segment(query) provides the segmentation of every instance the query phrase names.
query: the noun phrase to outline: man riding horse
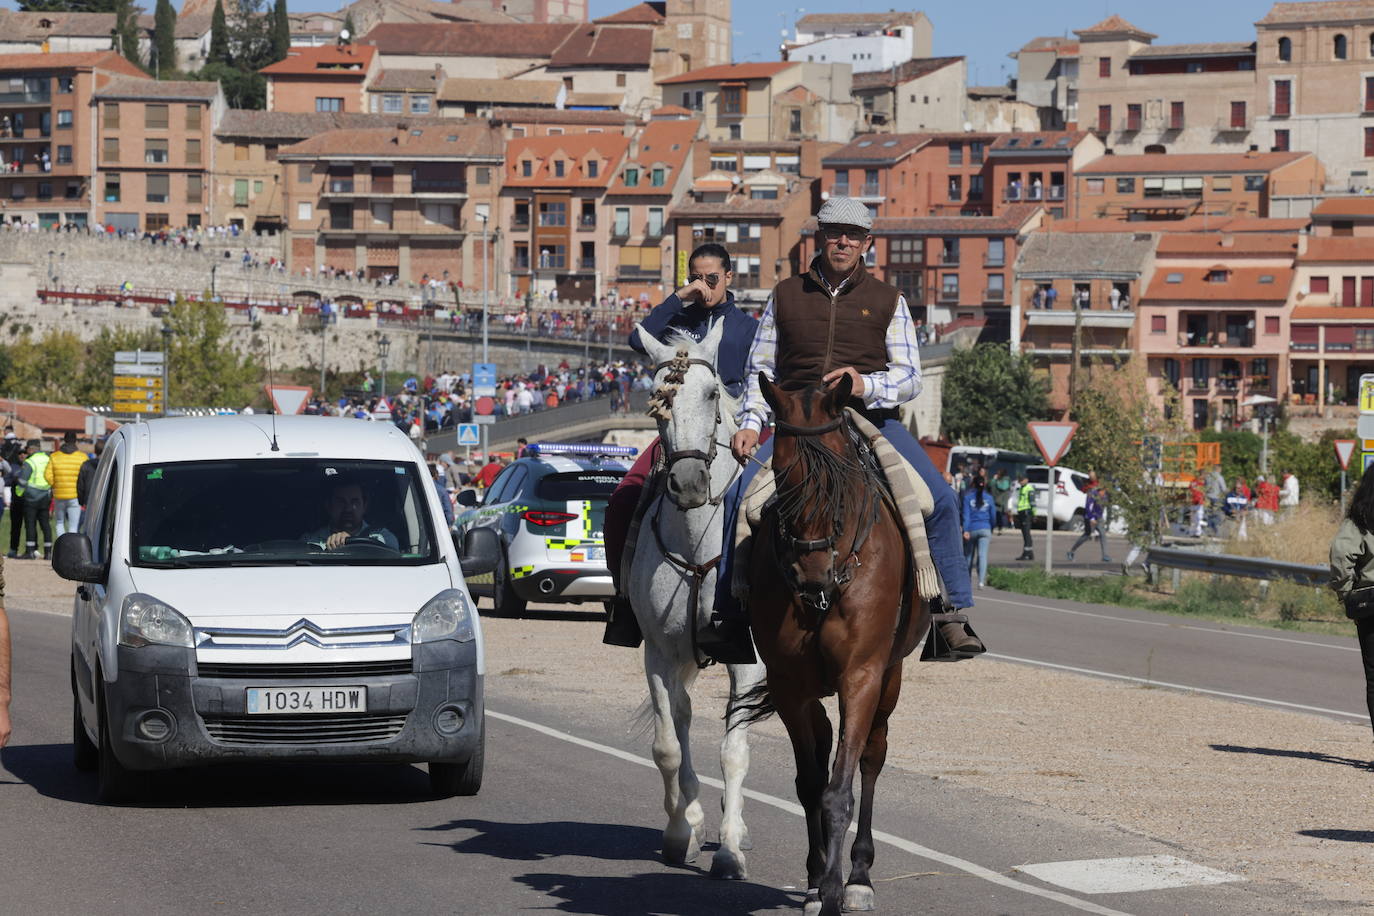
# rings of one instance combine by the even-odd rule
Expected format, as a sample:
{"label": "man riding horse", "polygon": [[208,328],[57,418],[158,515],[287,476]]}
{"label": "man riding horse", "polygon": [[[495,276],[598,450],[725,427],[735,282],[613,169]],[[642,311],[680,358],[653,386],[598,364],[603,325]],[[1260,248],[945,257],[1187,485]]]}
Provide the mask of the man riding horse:
{"label": "man riding horse", "polygon": [[[933,610],[960,611],[972,606],[971,582],[963,554],[957,498],[918,442],[900,421],[899,406],[916,398],[921,389],[918,346],[914,324],[902,292],[870,275],[864,266],[873,220],[866,206],[850,198],[831,198],[819,209],[817,237],[819,252],[806,273],[779,282],[764,310],[750,350],[740,427],[731,444],[736,459],[747,466],[727,496],[725,551],[730,554],[739,506],[760,462],[771,454],[771,441],[760,444],[760,432],[768,427],[771,411],[761,392],[757,376],[763,371],[784,389],[822,383],[832,388],[847,375],[855,394],[852,405],[866,416],[921,477],[934,497],[934,509],[925,520],[932,559],[944,584],[944,608],[938,608],[939,596],[930,596]],[[729,586],[731,575],[720,575],[712,621],[699,635],[699,647],[717,660],[735,662],[746,649],[752,659],[747,617]],[[967,658],[985,651],[982,642],[960,622],[941,623],[939,631],[954,658]]]}

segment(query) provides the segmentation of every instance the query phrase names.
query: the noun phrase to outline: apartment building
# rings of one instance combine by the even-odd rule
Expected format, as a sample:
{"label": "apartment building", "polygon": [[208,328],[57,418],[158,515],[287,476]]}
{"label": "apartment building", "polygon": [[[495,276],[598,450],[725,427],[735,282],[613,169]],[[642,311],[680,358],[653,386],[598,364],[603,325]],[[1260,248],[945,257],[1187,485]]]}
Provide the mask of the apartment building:
{"label": "apartment building", "polygon": [[1289,152],[1256,153],[1107,155],[1078,169],[1074,176],[1076,203],[1071,213],[1077,218],[1156,219],[1178,219],[1195,215],[1220,216],[1300,216],[1304,213],[1276,212],[1275,201],[1297,198],[1307,201],[1324,186],[1325,172],[1319,159],[1310,152]]}
{"label": "apartment building", "polygon": [[637,127],[634,117],[618,110],[575,110],[534,107],[507,107],[492,108],[490,115],[491,123],[505,128],[509,137],[539,137],[586,133],[594,134],[613,133],[629,137]]}
{"label": "apartment building", "polygon": [[435,67],[427,70],[393,68],[381,71],[365,86],[367,102],[364,111],[372,114],[428,117],[443,114],[440,99],[442,89],[448,80],[442,68]]}
{"label": "apartment building", "polygon": [[1328,405],[1357,404],[1360,375],[1374,372],[1374,236],[1343,236],[1301,237],[1297,256],[1291,302],[1289,345],[1291,402],[1325,409]]}
{"label": "apartment building", "polygon": [[666,116],[650,122],[631,139],[627,153],[605,195],[602,212],[591,217],[610,220],[610,257],[605,274],[607,283],[616,287],[618,299],[646,297],[656,304],[670,292],[674,277],[673,238],[668,216],[675,201],[684,198],[693,181],[693,148],[700,121]]}
{"label": "apartment building", "polygon": [[708,140],[740,140],[753,142],[808,139],[848,141],[858,117],[858,106],[851,96],[852,75],[847,64],[785,62],[730,64],[700,69],[659,81],[665,104],[681,105],[705,121]]}
{"label": "apartment building", "polygon": [[849,63],[855,74],[894,67],[914,58],[931,57],[933,26],[928,17],[921,11],[871,13],[848,12],[807,14],[797,21],[794,42],[783,47],[784,59],[822,62]]}
{"label": "apartment building", "polygon": [[1328,197],[1316,205],[1311,214],[1312,232],[1313,236],[1360,237],[1374,236],[1374,197]]}
{"label": "apartment building", "polygon": [[92,94],[91,106],[98,120],[99,147],[92,179],[96,192],[95,221],[121,229],[151,231],[179,227],[194,227],[206,224],[211,208],[211,179],[214,169],[214,131],[228,107],[218,82],[158,81],[133,77],[112,78]]}
{"label": "apartment building", "polygon": [[628,177],[620,171],[631,141],[619,133],[584,133],[510,138],[506,145],[500,219],[509,256],[510,293],[518,296],[555,292],[562,301],[590,301],[602,295],[602,274],[610,265],[610,219],[597,217],[606,212],[605,195],[613,182]]}
{"label": "apartment building", "polygon": [[991,189],[993,212],[999,212],[1002,206],[1020,202],[1043,203],[1050,219],[1063,219],[1075,211],[1076,205],[1074,176],[1086,166],[1101,159],[1105,149],[1100,139],[1092,133],[1081,131],[1052,131],[1000,134],[987,149],[984,186]]}
{"label": "apartment building", "polygon": [[904,133],[918,131],[960,131],[968,119],[967,64],[963,57],[927,57],[907,61],[886,69],[854,74],[852,87],[853,95],[859,105],[862,119],[858,128],[864,131]]}
{"label": "apartment building", "polygon": [[117,78],[140,78],[150,83],[145,74],[114,51],[0,55],[0,218],[7,222],[38,222],[45,227],[65,223],[84,225],[93,217],[94,123],[91,114],[91,100],[96,89]]}
{"label": "apartment building", "polygon": [[290,48],[287,57],[259,70],[267,80],[267,110],[303,113],[366,112],[369,106],[366,89],[381,69],[376,49],[364,44],[347,43],[327,46]]}
{"label": "apartment building", "polygon": [[571,33],[553,53],[547,63],[520,74],[519,79],[561,84],[566,93],[566,105],[576,108],[617,108],[644,118],[660,105],[660,93],[653,70],[654,48],[654,30],[635,23],[609,23],[599,20]]}
{"label": "apartment building", "polygon": [[1079,43],[1075,40],[1059,36],[1042,36],[1033,39],[1011,55],[1017,62],[1016,95],[1017,100],[1035,106],[1040,115],[1040,130],[1061,130],[1079,122],[1078,105]]}
{"label": "apartment building", "polygon": [[417,281],[428,275],[470,285],[481,281],[484,226],[495,230],[502,161],[501,136],[493,127],[437,121],[395,123],[392,127],[330,130],[278,150],[285,190],[287,267],[293,271],[324,266],[350,271],[363,270],[367,278],[395,275],[403,281]]}
{"label": "apartment building", "polygon": [[1148,232],[1062,232],[1057,225],[1029,235],[1015,260],[1013,302],[1017,307],[1012,316],[1012,347],[1031,358],[1036,368],[1046,372],[1050,381],[1050,406],[1057,412],[1067,411],[1072,404],[1071,382],[1076,335],[1080,368],[1095,362],[1115,363],[1134,357],[1135,306],[1153,278],[1155,236]]}
{"label": "apartment building", "polygon": [[807,179],[819,178],[823,174],[822,158],[843,146],[839,143],[810,140],[785,140],[768,142],[724,141],[702,141],[693,146],[696,159],[695,174],[701,175],[709,171],[722,172],[741,180],[756,172],[770,170]]}
{"label": "apartment building", "polygon": [[1149,391],[1163,403],[1167,384],[1180,393],[1182,411],[1195,430],[1217,425],[1232,427],[1250,419],[1252,409],[1244,404],[1252,394],[1285,398],[1289,373],[1289,306],[1299,237],[1289,233],[1183,233],[1162,235],[1157,245],[1155,271],[1137,311],[1137,350],[1147,361]]}
{"label": "apartment building", "polygon": [[361,46],[375,47],[381,68],[418,69],[429,70],[438,65],[454,76],[511,79],[548,64],[556,51],[579,27],[572,23],[385,22],[375,26],[358,41]]}

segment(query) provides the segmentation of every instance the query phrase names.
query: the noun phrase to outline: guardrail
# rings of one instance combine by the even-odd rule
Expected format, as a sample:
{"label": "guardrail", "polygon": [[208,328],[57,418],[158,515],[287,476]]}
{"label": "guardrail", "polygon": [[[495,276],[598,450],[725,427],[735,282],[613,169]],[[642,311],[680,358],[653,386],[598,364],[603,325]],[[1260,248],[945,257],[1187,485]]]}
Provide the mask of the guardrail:
{"label": "guardrail", "polygon": [[[625,422],[625,417],[615,418],[609,412],[610,398],[606,394],[595,398],[498,420],[489,428],[489,441],[492,447],[513,443],[521,436],[534,441],[538,437],[558,439],[560,431],[568,431],[585,424],[603,423],[606,430]],[[426,436],[426,449],[431,452],[439,452],[457,448],[456,430],[448,429]],[[640,418],[647,407],[649,392],[632,390],[630,397],[630,410],[633,417]],[[593,435],[597,442],[601,435]]]}
{"label": "guardrail", "polygon": [[1152,547],[1147,550],[1146,562],[1150,567],[1205,572],[1213,574],[1257,579],[1269,581],[1280,579],[1323,588],[1330,579],[1330,569],[1325,566],[1301,564],[1277,560],[1163,547]]}

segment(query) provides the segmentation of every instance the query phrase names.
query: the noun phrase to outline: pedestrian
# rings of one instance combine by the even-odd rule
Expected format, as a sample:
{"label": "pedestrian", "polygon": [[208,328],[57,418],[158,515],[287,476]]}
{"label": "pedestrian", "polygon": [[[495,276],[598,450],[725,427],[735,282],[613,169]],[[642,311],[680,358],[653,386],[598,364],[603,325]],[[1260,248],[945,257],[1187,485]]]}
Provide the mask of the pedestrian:
{"label": "pedestrian", "polygon": [[985,478],[980,475],[975,477],[962,498],[962,520],[965,557],[971,577],[977,571],[976,583],[978,588],[986,587],[988,553],[992,528],[998,515],[994,496],[987,491]]}
{"label": "pedestrian", "polygon": [[1026,474],[1022,473],[1018,479],[1017,498],[1017,524],[1021,531],[1023,540],[1023,549],[1021,555],[1016,559],[1024,561],[1034,561],[1034,556],[1031,529],[1033,519],[1034,489]]}
{"label": "pedestrian", "polygon": [[1220,516],[1225,509],[1225,502],[1228,491],[1220,464],[1215,464],[1207,475],[1204,490],[1211,514],[1210,526],[1215,534],[1217,530]]}
{"label": "pedestrian", "polygon": [[1226,514],[1237,523],[1236,536],[1240,541],[1248,540],[1247,527],[1247,518],[1250,500],[1249,489],[1246,485],[1243,478],[1238,477],[1232,489],[1225,498]]}
{"label": "pedestrian", "polygon": [[996,509],[995,532],[1000,535],[1004,529],[1007,516],[1005,509],[1008,493],[1011,489],[1012,484],[1004,469],[999,468],[995,472],[989,488]]}
{"label": "pedestrian", "polygon": [[1191,520],[1189,530],[1189,535],[1198,539],[1202,536],[1203,521],[1207,500],[1203,487],[1200,481],[1194,478],[1189,487],[1189,496],[1191,508]]}
{"label": "pedestrian", "polygon": [[51,549],[52,538],[49,515],[52,492],[46,478],[46,469],[51,457],[42,451],[40,439],[30,439],[26,447],[26,455],[19,474],[25,532],[26,550],[21,559],[34,559],[47,556]]}
{"label": "pedestrian", "polygon": [[1289,471],[1285,471],[1282,476],[1280,495],[1280,507],[1287,510],[1296,508],[1299,504],[1300,495],[1298,478]]}
{"label": "pedestrian", "polygon": [[1280,496],[1280,488],[1261,474],[1257,479],[1255,500],[1254,502],[1259,522],[1265,525],[1272,525],[1279,508]]}
{"label": "pedestrian", "polygon": [[1374,464],[1364,472],[1330,548],[1330,586],[1342,600],[1347,618],[1354,620],[1365,674],[1367,708],[1374,719]]}
{"label": "pedestrian", "polygon": [[77,486],[82,467],[88,460],[88,455],[76,448],[76,432],[69,430],[64,433],[61,445],[52,455],[45,469],[45,478],[52,491],[55,502],[55,520],[56,536],[77,531],[81,516],[81,504]]}
{"label": "pedestrian", "polygon": [[1083,514],[1084,530],[1068,551],[1067,556],[1068,561],[1073,562],[1077,549],[1095,538],[1100,542],[1103,564],[1112,562],[1107,550],[1105,523],[1105,497],[1101,486],[1090,488],[1087,495]]}
{"label": "pedestrian", "polygon": [[[12,728],[9,709],[11,701],[11,671],[12,667],[11,652],[11,643],[7,616],[3,603],[3,595],[0,593],[0,749],[8,743]],[[0,574],[0,582],[4,579]]]}

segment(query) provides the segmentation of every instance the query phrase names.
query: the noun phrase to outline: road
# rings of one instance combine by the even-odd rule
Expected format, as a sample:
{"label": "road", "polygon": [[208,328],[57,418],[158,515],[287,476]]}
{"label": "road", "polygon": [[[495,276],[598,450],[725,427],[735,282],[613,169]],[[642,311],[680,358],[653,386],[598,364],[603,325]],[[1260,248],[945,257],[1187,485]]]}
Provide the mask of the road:
{"label": "road", "polygon": [[[94,802],[94,780],[69,768],[68,622],[63,615],[28,610],[12,598],[16,673],[15,742],[0,755],[0,878],[5,912],[139,911],[143,914],[233,912],[504,914],[539,910],[609,916],[787,912],[799,909],[805,831],[792,803],[790,752],[781,741],[755,740],[747,815],[757,846],[749,855],[750,881],[722,884],[704,878],[708,855],[687,867],[667,867],[656,857],[662,816],[643,740],[625,732],[623,720],[586,707],[575,691],[535,703],[489,680],[487,782],[476,799],[428,799],[421,767],[235,767],[167,775],[157,799],[138,807],[102,807]],[[1208,872],[1189,871],[1178,888],[1080,893],[1071,878],[1037,879],[1035,864],[1176,854],[1168,842],[918,774],[889,769],[879,784],[879,851],[875,870],[879,912],[903,914],[1187,913],[1250,914],[1324,911],[1323,903],[1243,882],[1204,884]],[[1181,684],[1357,714],[1347,669],[1359,670],[1347,655],[1350,642],[1186,624],[1142,612],[1102,610],[984,591],[976,618],[1022,663],[1079,667],[1087,657],[1108,676],[1177,678]],[[703,773],[714,772],[716,730],[698,728],[693,749]],[[1289,654],[1327,662],[1304,682],[1282,661]],[[1215,659],[1222,645],[1236,663],[1187,670],[1199,657]],[[718,812],[718,785],[708,781],[703,805]],[[1124,643],[1135,648],[1107,653],[1108,643]],[[1071,867],[1101,874],[1101,864]]]}

